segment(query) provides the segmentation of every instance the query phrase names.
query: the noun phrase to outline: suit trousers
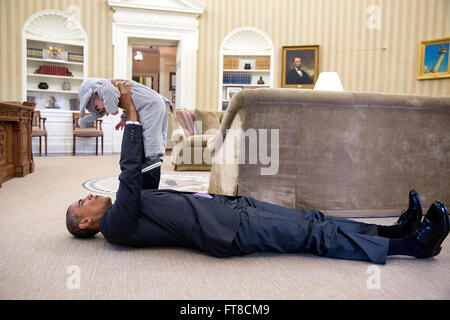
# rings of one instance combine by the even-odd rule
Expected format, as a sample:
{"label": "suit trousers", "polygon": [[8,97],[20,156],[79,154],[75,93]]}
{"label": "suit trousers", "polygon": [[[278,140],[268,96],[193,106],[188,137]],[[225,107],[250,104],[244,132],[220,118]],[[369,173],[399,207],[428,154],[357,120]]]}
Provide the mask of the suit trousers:
{"label": "suit trousers", "polygon": [[240,212],[240,226],[232,245],[235,250],[233,254],[242,255],[259,252],[298,253],[308,253],[320,256],[352,260],[370,261],[377,264],[385,264],[389,245],[388,238],[377,236],[377,225],[363,223],[344,218],[325,216],[322,212],[315,210],[296,210],[256,200],[251,197],[235,197],[215,196],[222,198],[224,202]]}

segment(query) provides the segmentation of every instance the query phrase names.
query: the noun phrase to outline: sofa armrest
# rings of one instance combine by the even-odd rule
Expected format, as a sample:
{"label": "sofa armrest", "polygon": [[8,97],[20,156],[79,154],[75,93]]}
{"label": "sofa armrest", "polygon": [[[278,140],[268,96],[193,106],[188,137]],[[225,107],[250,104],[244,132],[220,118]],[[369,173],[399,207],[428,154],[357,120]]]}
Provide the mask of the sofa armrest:
{"label": "sofa armrest", "polygon": [[183,141],[186,137],[184,130],[180,127],[179,127],[172,131],[171,140],[176,144],[177,144]]}

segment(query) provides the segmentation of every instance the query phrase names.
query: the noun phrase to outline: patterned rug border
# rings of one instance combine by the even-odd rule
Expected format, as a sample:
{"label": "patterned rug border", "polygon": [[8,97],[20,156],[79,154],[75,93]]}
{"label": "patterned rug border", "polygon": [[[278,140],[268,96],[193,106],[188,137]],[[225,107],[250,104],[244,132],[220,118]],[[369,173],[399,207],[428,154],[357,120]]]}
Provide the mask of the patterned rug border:
{"label": "patterned rug border", "polygon": [[[200,175],[180,173],[170,173],[166,174],[161,174],[161,178],[160,189],[176,189],[169,185],[165,186],[164,184],[164,180],[186,181],[193,180],[197,181],[207,189],[209,181],[209,176],[205,175]],[[82,186],[89,191],[102,193],[115,196],[116,192],[100,186],[98,185],[103,181],[110,180],[114,179],[114,180],[118,181],[118,176],[105,176],[94,178],[84,182]],[[187,186],[187,188],[192,188],[196,186]],[[161,183],[163,183],[163,185],[161,188]],[[188,189],[184,191],[189,191]]]}

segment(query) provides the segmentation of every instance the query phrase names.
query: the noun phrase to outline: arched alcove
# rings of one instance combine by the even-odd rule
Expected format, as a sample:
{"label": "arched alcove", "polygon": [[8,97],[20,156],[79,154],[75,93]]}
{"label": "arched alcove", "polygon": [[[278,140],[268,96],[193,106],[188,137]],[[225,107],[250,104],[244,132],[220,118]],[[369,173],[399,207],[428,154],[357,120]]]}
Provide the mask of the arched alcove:
{"label": "arched alcove", "polygon": [[[220,48],[219,97],[219,110],[223,110],[230,99],[227,95],[228,87],[244,88],[273,87],[274,50],[273,43],[267,34],[263,31],[257,28],[248,26],[242,26],[231,31],[225,36]],[[242,69],[242,61],[249,62],[252,66],[252,61],[257,59],[268,60],[267,67],[263,69],[258,69],[258,63],[250,69]],[[245,75],[247,82],[250,77],[250,83],[228,83],[227,77],[234,74]],[[236,69],[230,69],[224,68],[224,57],[237,60],[239,61]],[[264,78],[264,84],[258,85],[257,82],[258,77]]]}
{"label": "arched alcove", "polygon": [[[39,11],[29,17],[24,24],[22,30],[22,94],[24,102],[32,97],[36,105],[35,109],[41,111],[41,115],[46,119],[46,128],[49,133],[48,138],[48,153],[72,153],[72,113],[77,110],[78,89],[84,79],[88,78],[88,36],[81,24],[76,18],[77,6],[69,6],[69,10],[75,8],[74,14],[57,10],[45,10]],[[88,153],[95,151],[95,141],[88,139],[77,144],[77,152]],[[105,148],[108,153],[111,149],[111,138],[105,132]],[[111,126],[109,121],[103,121],[103,131],[108,132]],[[49,54],[50,47],[56,48],[59,53],[56,57]],[[47,101],[54,101],[56,107],[48,108]],[[40,86],[39,83],[47,83],[47,88]],[[32,150],[37,150],[34,144]]]}

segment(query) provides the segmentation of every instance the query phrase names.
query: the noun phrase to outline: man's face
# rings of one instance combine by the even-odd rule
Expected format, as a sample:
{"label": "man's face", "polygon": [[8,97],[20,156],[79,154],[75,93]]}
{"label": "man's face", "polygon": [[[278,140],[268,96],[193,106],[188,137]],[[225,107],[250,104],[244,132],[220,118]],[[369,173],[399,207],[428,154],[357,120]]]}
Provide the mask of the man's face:
{"label": "man's face", "polygon": [[294,61],[296,68],[300,68],[302,63],[302,59],[300,58],[295,58]]}
{"label": "man's face", "polygon": [[96,92],[94,95],[94,102],[93,100],[94,107],[97,111],[101,111],[105,110],[105,105],[104,107],[103,98],[102,100]]}
{"label": "man's face", "polygon": [[102,215],[112,204],[111,198],[107,197],[90,194],[84,198],[77,200],[72,203],[71,208],[77,216],[81,217],[82,221],[88,219],[94,220]]}

